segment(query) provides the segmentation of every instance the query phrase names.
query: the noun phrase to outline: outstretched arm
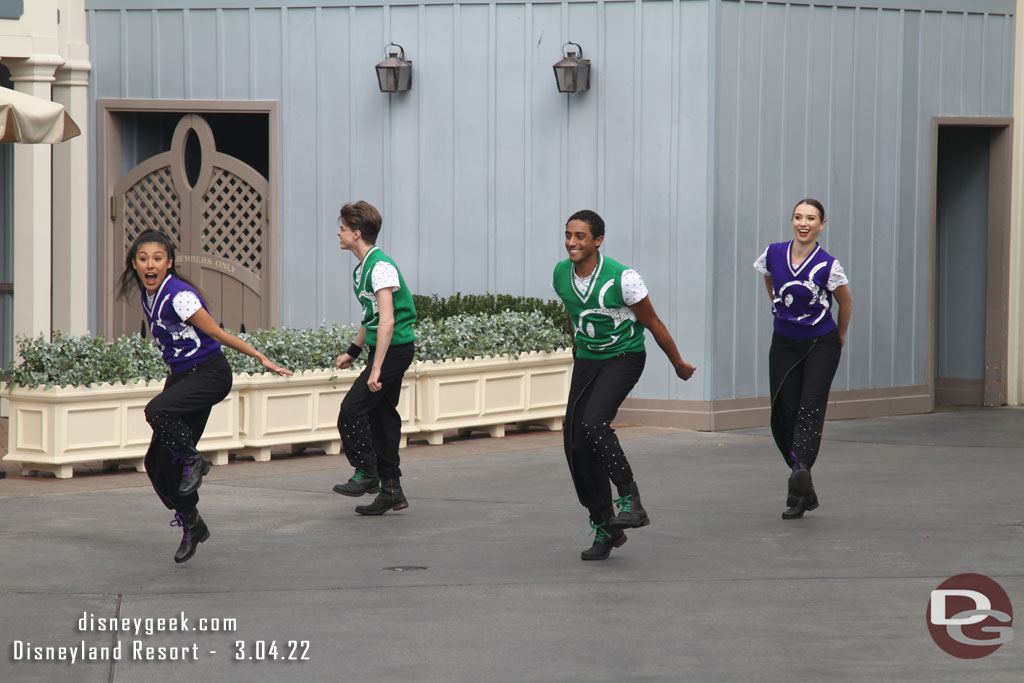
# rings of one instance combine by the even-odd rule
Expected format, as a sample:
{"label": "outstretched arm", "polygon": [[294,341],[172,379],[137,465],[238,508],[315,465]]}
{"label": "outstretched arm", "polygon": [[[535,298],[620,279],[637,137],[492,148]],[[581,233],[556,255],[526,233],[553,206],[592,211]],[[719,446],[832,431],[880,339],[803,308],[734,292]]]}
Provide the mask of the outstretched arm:
{"label": "outstretched arm", "polygon": [[292,372],[276,365],[263,354],[244,341],[221,328],[204,308],[199,308],[187,321],[221,344],[252,357],[258,360],[263,367],[279,375],[292,375]]}
{"label": "outstretched arm", "polygon": [[678,377],[684,380],[688,380],[696,370],[695,366],[683,360],[680,355],[674,341],[666,327],[657,315],[649,296],[630,307],[636,314],[639,321],[652,332],[655,340],[671,362]]}

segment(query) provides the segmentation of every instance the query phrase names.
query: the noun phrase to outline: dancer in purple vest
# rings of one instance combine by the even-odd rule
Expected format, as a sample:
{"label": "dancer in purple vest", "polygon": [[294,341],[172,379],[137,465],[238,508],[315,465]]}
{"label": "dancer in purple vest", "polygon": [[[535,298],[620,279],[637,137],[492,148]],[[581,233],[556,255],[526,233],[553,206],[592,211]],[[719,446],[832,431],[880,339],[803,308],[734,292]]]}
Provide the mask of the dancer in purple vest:
{"label": "dancer in purple vest", "polygon": [[[814,198],[799,200],[792,213],[794,238],[790,241],[771,244],[753,265],[762,274],[772,303],[774,330],[769,356],[772,434],[790,470],[786,507],[782,519],[795,519],[820,506],[811,477],[811,469],[817,459],[831,384],[838,366],[852,312],[852,301],[847,278],[839,262],[818,245],[817,240],[826,223],[824,207]],[[838,324],[831,316],[832,298],[839,304]]]}
{"label": "dancer in purple vest", "polygon": [[140,290],[143,310],[170,371],[162,392],[147,404],[145,415],[154,432],[145,460],[145,467],[156,493],[168,509],[175,511],[175,519],[170,525],[183,527],[183,537],[173,559],[178,563],[186,562],[195,554],[198,545],[209,538],[209,529],[197,510],[199,485],[211,466],[196,448],[213,406],[227,396],[232,386],[232,373],[220,347],[224,345],[255,358],[268,370],[281,375],[292,375],[290,371],[280,368],[253,347],[222,329],[213,319],[195,286],[175,272],[175,247],[167,236],[157,231],[144,231],[133,243],[127,254],[118,289],[118,298],[127,298],[135,287]]}

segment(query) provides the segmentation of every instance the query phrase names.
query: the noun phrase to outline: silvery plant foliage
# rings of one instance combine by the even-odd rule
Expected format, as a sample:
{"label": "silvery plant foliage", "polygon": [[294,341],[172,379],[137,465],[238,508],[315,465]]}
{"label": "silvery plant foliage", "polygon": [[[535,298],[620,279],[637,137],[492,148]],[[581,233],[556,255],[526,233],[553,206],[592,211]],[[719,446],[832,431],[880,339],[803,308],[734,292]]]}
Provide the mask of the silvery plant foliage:
{"label": "silvery plant foliage", "polygon": [[554,325],[549,317],[538,311],[524,312],[506,311],[498,314],[456,315],[440,321],[426,320],[416,326],[416,359],[423,361],[440,361],[448,359],[466,359],[489,356],[507,356],[518,359],[519,354],[536,351],[551,351],[568,346],[570,342],[567,331]]}
{"label": "silvery plant foliage", "polygon": [[[337,358],[345,351],[356,336],[359,326],[322,323],[317,329],[284,328],[261,329],[248,333],[236,335],[262,352],[275,363],[294,372],[318,369],[334,369]],[[233,372],[256,374],[267,372],[255,358],[225,347],[224,352]],[[363,354],[352,367],[362,367],[367,354]]]}
{"label": "silvery plant foliage", "polygon": [[[54,332],[53,339],[18,337],[19,360],[7,373],[9,386],[26,388],[87,386],[106,382],[121,383],[165,378],[168,372],[159,350],[150,339],[128,334],[111,341],[95,335],[72,336]],[[570,342],[566,329],[555,324],[550,316],[540,311],[506,311],[498,313],[462,314],[420,321],[415,327],[416,360],[428,361],[494,356],[518,358],[520,354],[536,351],[551,351],[569,346]],[[237,336],[265,354],[278,365],[294,371],[334,368],[336,360],[356,337],[358,325],[323,324],[315,329],[263,329]],[[225,347],[224,352],[233,372],[255,374],[267,372],[254,358]],[[367,357],[365,353],[352,365],[357,369],[363,367]]]}
{"label": "silvery plant foliage", "polygon": [[21,337],[17,339],[20,361],[9,370],[9,385],[30,388],[88,386],[105,382],[122,383],[165,378],[168,373],[167,365],[163,362],[160,351],[150,340],[137,335],[125,335],[111,341],[99,336],[89,335],[75,336],[54,332],[52,340],[47,340],[41,335],[37,337]]}

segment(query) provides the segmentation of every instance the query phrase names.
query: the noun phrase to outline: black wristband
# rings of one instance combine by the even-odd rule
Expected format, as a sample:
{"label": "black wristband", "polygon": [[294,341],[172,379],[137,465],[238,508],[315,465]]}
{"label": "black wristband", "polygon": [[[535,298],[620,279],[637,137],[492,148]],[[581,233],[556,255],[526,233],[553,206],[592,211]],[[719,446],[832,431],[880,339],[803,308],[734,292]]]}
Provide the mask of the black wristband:
{"label": "black wristband", "polygon": [[363,351],[363,347],[357,345],[353,343],[348,348],[346,352],[347,355],[354,359],[358,358],[362,351]]}

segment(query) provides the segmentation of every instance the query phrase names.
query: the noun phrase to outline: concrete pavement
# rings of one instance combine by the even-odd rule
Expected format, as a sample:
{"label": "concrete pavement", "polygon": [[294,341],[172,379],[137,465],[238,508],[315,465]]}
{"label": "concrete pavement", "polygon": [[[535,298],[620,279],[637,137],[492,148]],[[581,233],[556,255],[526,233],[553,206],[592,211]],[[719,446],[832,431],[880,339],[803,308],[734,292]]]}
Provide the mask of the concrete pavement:
{"label": "concrete pavement", "polygon": [[[936,647],[925,625],[929,593],[950,576],[971,571],[996,579],[1019,609],[1024,609],[1023,410],[1003,407],[869,420],[828,422],[815,479],[822,507],[801,520],[783,521],[786,471],[766,429],[704,433],[632,426],[618,427],[654,524],[629,533],[629,542],[604,562],[580,562],[578,552],[590,544],[585,513],[575,500],[557,433],[530,432],[499,439],[469,437],[439,446],[413,445],[402,454],[409,510],[368,519],[352,513],[357,501],[330,492],[351,471],[339,455],[276,456],[271,463],[238,462],[214,469],[199,494],[212,537],[190,562],[176,566],[171,558],[181,536],[141,473],[78,474],[71,480],[11,475],[0,487],[0,680],[21,682],[338,681],[342,682],[772,681],[1020,681],[1024,670],[1024,635],[981,660],[956,659]],[[101,662],[25,661],[27,647],[82,647],[121,647],[119,659],[97,649]],[[184,615],[192,631],[158,631],[158,619]],[[130,625],[128,633],[103,630],[111,625]],[[160,657],[187,657],[185,662],[158,661]]]}

